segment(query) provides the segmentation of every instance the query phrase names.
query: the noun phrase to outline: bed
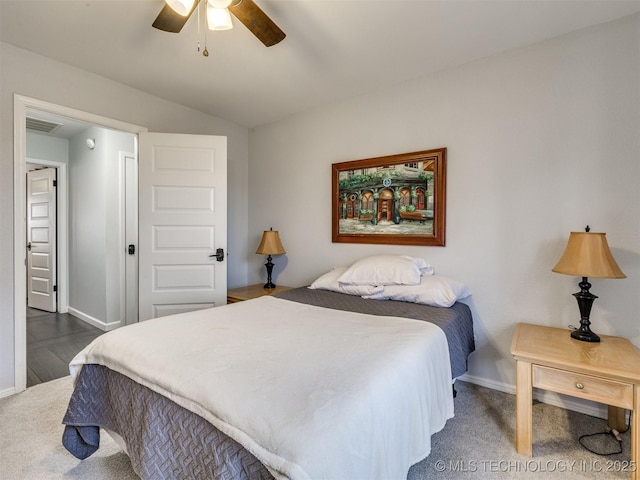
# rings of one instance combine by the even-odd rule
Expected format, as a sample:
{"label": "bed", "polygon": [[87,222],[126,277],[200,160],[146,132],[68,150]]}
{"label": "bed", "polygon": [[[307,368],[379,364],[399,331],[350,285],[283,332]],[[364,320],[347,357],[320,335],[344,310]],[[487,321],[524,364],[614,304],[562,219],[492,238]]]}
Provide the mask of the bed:
{"label": "bed", "polygon": [[447,420],[453,416],[452,379],[464,373],[468,356],[473,350],[473,327],[469,306],[458,302],[445,308],[392,300],[376,301],[356,295],[303,287],[269,297],[151,320],[110,332],[100,337],[75,357],[70,366],[75,386],[64,420],[63,445],[78,458],[86,458],[99,448],[99,428],[107,430],[129,454],[133,469],[141,478],[238,479],[373,479],[406,478],[409,467],[429,455],[431,435],[443,428]]}

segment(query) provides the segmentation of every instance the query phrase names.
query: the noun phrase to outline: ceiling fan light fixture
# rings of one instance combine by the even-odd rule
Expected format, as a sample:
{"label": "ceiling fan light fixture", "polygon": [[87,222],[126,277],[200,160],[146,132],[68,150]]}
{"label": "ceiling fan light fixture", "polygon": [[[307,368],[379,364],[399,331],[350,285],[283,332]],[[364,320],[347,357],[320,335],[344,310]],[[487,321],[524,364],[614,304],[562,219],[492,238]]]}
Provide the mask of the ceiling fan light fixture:
{"label": "ceiling fan light fixture", "polygon": [[208,5],[215,8],[224,9],[228,8],[231,4],[233,0],[207,0]]}
{"label": "ceiling fan light fixture", "polygon": [[208,29],[216,31],[228,30],[233,28],[230,12],[227,8],[220,8],[214,7],[209,3],[207,6],[207,17]]}
{"label": "ceiling fan light fixture", "polygon": [[193,7],[195,0],[165,0],[166,4],[170,7],[177,13],[182,16],[187,16],[191,11]]}

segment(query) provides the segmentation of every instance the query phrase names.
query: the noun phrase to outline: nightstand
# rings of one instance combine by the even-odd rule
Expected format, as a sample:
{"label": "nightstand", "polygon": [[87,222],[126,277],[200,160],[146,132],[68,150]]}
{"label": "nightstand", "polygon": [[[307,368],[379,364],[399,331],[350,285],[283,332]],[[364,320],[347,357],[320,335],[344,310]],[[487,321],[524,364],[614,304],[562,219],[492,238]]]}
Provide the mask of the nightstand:
{"label": "nightstand", "polygon": [[265,289],[263,284],[257,284],[231,289],[227,291],[227,303],[234,303],[252,299],[267,295],[271,295],[283,292],[291,289],[294,287],[283,286],[279,285],[272,289]]}
{"label": "nightstand", "polygon": [[570,330],[522,323],[516,326],[510,353],[515,357],[517,370],[516,401],[516,448],[519,454],[532,456],[532,388],[538,388],[606,404],[609,408],[609,425],[624,432],[625,409],[632,411],[631,438],[631,465],[635,466],[631,479],[638,480],[637,463],[640,458],[640,353],[628,339],[610,336],[601,336],[601,342],[593,343],[576,340],[570,337]]}

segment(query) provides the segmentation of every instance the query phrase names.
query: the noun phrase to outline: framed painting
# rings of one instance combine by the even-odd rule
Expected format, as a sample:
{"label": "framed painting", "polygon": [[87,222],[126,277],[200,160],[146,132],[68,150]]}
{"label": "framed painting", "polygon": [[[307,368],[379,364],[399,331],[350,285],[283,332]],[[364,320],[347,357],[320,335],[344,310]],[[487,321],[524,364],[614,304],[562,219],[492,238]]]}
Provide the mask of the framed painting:
{"label": "framed painting", "polygon": [[360,243],[439,246],[445,246],[446,202],[446,147],[429,150],[332,164],[332,241],[342,243]]}

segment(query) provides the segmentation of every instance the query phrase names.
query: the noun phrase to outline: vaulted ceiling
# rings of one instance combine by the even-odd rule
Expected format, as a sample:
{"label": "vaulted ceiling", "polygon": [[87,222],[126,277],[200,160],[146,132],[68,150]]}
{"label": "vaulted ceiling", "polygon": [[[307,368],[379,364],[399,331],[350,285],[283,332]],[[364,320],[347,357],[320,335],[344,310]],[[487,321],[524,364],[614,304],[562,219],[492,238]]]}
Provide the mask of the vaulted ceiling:
{"label": "vaulted ceiling", "polygon": [[[198,28],[198,16],[193,14],[179,35],[153,29],[151,24],[163,6],[164,0],[0,0],[0,40],[114,80],[152,94],[249,127],[261,125],[322,105],[394,85],[511,49],[521,47],[592,25],[609,21],[640,11],[640,0],[254,0],[287,35],[280,44],[267,48],[236,19],[232,30],[206,33],[203,25]],[[205,42],[210,56],[201,55]]]}

